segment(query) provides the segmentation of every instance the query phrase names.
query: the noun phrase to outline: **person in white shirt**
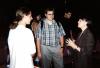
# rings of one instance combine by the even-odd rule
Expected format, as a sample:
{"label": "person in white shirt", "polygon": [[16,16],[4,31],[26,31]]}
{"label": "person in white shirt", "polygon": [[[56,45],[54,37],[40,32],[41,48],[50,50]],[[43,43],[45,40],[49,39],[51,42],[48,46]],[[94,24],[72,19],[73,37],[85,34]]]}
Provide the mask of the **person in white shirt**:
{"label": "person in white shirt", "polygon": [[14,21],[12,26],[10,26],[11,28],[9,32],[8,41],[8,45],[10,53],[10,68],[34,68],[33,59],[34,58],[32,58],[35,53],[36,53],[36,49],[35,45],[34,38],[32,31],[28,28],[26,28],[26,25],[31,23],[30,22],[32,19],[32,14],[30,10],[24,7],[19,8],[16,12],[16,17],[15,21]]}

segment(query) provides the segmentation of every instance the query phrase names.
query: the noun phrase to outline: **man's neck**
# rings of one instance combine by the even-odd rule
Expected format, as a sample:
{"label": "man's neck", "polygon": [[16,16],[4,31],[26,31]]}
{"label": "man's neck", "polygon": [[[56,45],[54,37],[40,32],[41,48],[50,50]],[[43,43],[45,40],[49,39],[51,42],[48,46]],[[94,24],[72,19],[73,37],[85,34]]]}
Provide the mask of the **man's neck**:
{"label": "man's neck", "polygon": [[46,19],[47,24],[52,25],[53,21],[54,20],[50,20]]}

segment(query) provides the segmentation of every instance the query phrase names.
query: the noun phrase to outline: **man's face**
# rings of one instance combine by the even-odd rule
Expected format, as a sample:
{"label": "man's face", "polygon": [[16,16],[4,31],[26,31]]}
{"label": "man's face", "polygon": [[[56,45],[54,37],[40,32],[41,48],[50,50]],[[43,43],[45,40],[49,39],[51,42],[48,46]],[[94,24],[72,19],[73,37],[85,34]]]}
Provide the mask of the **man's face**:
{"label": "man's face", "polygon": [[54,12],[52,11],[47,11],[47,13],[45,15],[48,20],[50,20],[50,21],[54,19]]}
{"label": "man's face", "polygon": [[72,13],[69,12],[64,14],[64,18],[70,19],[72,14]]}

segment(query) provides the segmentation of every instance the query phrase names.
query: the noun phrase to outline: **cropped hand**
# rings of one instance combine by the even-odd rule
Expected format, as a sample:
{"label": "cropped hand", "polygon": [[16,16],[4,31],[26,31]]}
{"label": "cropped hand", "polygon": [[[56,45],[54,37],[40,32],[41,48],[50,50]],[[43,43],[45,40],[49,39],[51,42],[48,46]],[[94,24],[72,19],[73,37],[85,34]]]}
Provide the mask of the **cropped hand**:
{"label": "cropped hand", "polygon": [[71,48],[76,48],[76,46],[73,40],[69,39],[66,40],[67,46],[73,47]]}

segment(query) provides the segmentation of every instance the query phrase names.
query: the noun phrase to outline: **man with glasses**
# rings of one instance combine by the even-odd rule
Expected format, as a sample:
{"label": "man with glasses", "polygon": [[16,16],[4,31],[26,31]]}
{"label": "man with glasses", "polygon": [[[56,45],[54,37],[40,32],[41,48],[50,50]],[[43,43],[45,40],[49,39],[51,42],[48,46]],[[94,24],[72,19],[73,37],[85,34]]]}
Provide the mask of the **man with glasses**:
{"label": "man with glasses", "polygon": [[39,59],[42,59],[42,68],[53,68],[51,67],[56,68],[63,68],[63,42],[64,44],[63,40],[64,42],[63,36],[64,38],[65,33],[63,29],[61,24],[54,20],[54,9],[50,8],[49,8],[45,10],[45,19],[42,19],[44,20],[40,22],[39,27],[36,33],[36,37],[37,41],[36,40],[37,46],[37,54]]}

